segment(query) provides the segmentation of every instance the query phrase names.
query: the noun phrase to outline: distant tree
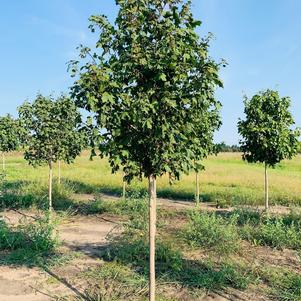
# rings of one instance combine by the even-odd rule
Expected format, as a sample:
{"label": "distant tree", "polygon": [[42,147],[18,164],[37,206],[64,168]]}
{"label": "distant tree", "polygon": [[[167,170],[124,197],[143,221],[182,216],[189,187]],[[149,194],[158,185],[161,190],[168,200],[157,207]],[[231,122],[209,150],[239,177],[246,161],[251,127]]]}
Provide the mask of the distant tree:
{"label": "distant tree", "polygon": [[49,168],[49,209],[52,210],[52,184],[53,164],[61,160],[69,164],[80,154],[83,144],[83,138],[78,129],[81,121],[81,117],[74,103],[69,98],[62,96],[56,99],[38,94],[33,103],[25,102],[19,109],[19,114],[20,120],[26,132],[23,138],[26,146],[24,156],[30,165],[37,166],[48,164]]}
{"label": "distant tree", "polygon": [[239,145],[228,145],[224,142],[220,142],[222,143],[217,143],[215,146],[216,152],[241,152],[241,149]]}
{"label": "distant tree", "polygon": [[[213,140],[215,131],[219,129],[221,125],[221,120],[219,115],[220,103],[216,102],[215,106],[213,106],[209,109],[199,112],[195,117],[194,122],[196,130],[198,135],[194,143],[189,145],[188,147],[194,154],[195,158],[192,169],[195,171],[196,187],[195,197],[197,207],[199,204],[200,198],[199,175],[200,171],[204,170],[205,166],[201,163],[205,159],[210,155],[216,153],[216,149]],[[214,97],[212,94],[210,97]]]}
{"label": "distant tree", "polygon": [[115,172],[122,167],[127,179],[131,180],[135,176],[148,178],[150,209],[149,213],[150,267],[150,301],[155,300],[155,244],[156,222],[156,179],[166,173],[177,179],[182,172],[188,172],[194,169],[199,170],[198,161],[203,157],[205,140],[211,139],[212,131],[220,122],[218,112],[220,104],[214,97],[215,88],[223,85],[218,75],[219,67],[225,62],[217,63],[208,55],[210,38],[200,39],[195,30],[201,23],[193,18],[191,10],[191,1],[171,0],[148,0],[144,1],[118,0],[119,13],[113,26],[105,16],[94,16],[90,18],[92,32],[100,31],[95,51],[82,46],[79,61],[72,62],[69,69],[79,76],[72,89],[72,95],[78,106],[94,113],[97,124],[103,130],[98,132],[100,139],[100,150],[102,155],[107,155],[113,172]]}
{"label": "distant tree", "polygon": [[284,159],[290,159],[297,153],[298,147],[298,139],[301,131],[290,128],[294,125],[294,120],[289,110],[291,101],[289,97],[280,97],[277,91],[269,90],[259,92],[249,100],[246,96],[244,102],[246,119],[238,121],[238,130],[243,139],[240,142],[243,153],[243,159],[249,162],[260,162],[265,164],[265,207],[267,210],[269,206],[268,197],[268,180],[267,167],[273,167]]}
{"label": "distant tree", "polygon": [[3,173],[5,170],[5,153],[11,152],[12,151],[16,151],[20,146],[20,134],[22,130],[18,121],[19,120],[15,120],[12,116],[8,115],[7,115],[3,117],[0,117],[0,150],[2,154],[2,167]]}

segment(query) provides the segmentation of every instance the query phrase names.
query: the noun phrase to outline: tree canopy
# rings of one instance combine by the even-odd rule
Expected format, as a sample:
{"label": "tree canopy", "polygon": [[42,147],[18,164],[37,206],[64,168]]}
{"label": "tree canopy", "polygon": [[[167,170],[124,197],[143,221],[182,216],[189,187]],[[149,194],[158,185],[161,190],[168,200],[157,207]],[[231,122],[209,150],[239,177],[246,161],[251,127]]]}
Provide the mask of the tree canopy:
{"label": "tree canopy", "polygon": [[5,115],[7,116],[0,117],[0,151],[3,152],[9,152],[17,150],[20,146],[20,136],[21,128],[19,122],[9,115]]}
{"label": "tree canopy", "polygon": [[300,135],[300,130],[291,128],[295,123],[291,112],[289,111],[291,102],[290,97],[280,97],[278,91],[267,90],[254,95],[251,99],[245,98],[244,102],[246,119],[238,121],[238,130],[243,139],[240,142],[242,151],[244,152],[243,158],[249,162],[261,162],[273,167],[283,159],[290,159],[298,152],[298,138]]}
{"label": "tree canopy", "polygon": [[69,98],[62,96],[57,99],[39,94],[33,102],[25,102],[19,109],[19,115],[21,123],[25,130],[25,134],[23,138],[26,146],[24,155],[26,160],[33,166],[47,164],[61,160],[70,163],[79,155],[82,149],[83,141],[83,137],[79,130],[81,119],[80,115],[75,105]]}
{"label": "tree canopy", "polygon": [[78,106],[94,113],[97,125],[103,130],[99,132],[101,153],[108,156],[113,172],[123,166],[125,173],[129,179],[135,176],[160,176],[167,172],[172,176],[178,178],[181,172],[186,172],[192,168],[200,168],[197,162],[205,156],[213,146],[212,141],[214,131],[219,128],[221,122],[219,116],[220,102],[215,99],[214,94],[217,87],[223,87],[218,74],[220,66],[225,62],[217,63],[208,55],[210,36],[201,39],[195,30],[202,23],[193,18],[191,10],[191,1],[169,0],[154,0],[149,1],[118,0],[119,12],[114,26],[103,16],[92,15],[90,28],[92,32],[99,32],[98,40],[95,49],[81,46],[80,60],[71,62],[70,69],[78,77],[72,89],[72,95]]}

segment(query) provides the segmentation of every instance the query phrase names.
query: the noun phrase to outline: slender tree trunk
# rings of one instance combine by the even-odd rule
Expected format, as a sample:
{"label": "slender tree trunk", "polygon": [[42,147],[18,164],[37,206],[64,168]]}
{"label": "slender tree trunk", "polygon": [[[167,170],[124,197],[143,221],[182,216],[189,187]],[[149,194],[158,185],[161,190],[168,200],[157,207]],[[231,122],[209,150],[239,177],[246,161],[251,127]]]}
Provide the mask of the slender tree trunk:
{"label": "slender tree trunk", "polygon": [[269,193],[268,180],[268,176],[267,165],[265,162],[265,209],[268,210],[269,208]]}
{"label": "slender tree trunk", "polygon": [[3,151],[2,153],[2,167],[3,173],[5,170],[5,155]]}
{"label": "slender tree trunk", "polygon": [[61,162],[59,159],[58,164],[58,185],[62,184],[61,183]]}
{"label": "slender tree trunk", "polygon": [[197,208],[199,206],[200,196],[199,181],[199,173],[197,170],[196,175],[196,195],[195,193],[196,204]]}
{"label": "slender tree trunk", "polygon": [[49,164],[49,192],[48,190],[49,194],[49,210],[51,213],[52,209],[52,182],[53,173],[52,166],[52,162],[50,159]]}
{"label": "slender tree trunk", "polygon": [[156,177],[152,175],[152,176],[149,177],[149,240],[150,246],[149,269],[149,301],[155,301],[156,288],[155,279],[155,247],[156,225]]}
{"label": "slender tree trunk", "polygon": [[171,187],[172,183],[172,177],[170,173],[168,173],[169,180],[169,184]]}
{"label": "slender tree trunk", "polygon": [[126,182],[124,178],[125,177],[125,173],[123,173],[123,189],[122,196],[124,201],[126,198]]}

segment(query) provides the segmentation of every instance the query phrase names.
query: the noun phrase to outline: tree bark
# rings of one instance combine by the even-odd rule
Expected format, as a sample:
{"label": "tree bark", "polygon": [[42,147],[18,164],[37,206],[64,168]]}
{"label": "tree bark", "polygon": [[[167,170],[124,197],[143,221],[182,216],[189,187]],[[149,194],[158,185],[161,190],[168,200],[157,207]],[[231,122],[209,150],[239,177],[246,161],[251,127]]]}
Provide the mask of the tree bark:
{"label": "tree bark", "polygon": [[149,242],[150,246],[149,269],[149,301],[155,301],[156,288],[155,279],[155,248],[156,226],[156,197],[157,199],[156,192],[156,177],[152,175],[149,178]]}
{"label": "tree bark", "polygon": [[199,173],[197,170],[196,175],[196,192],[195,196],[196,204],[197,208],[199,206],[200,196],[199,181]]}
{"label": "tree bark", "polygon": [[125,177],[125,173],[123,173],[123,186],[122,197],[124,201],[126,198],[126,182],[124,178]]}
{"label": "tree bark", "polygon": [[58,185],[62,184],[61,183],[61,162],[59,159],[58,164]]}
{"label": "tree bark", "polygon": [[48,192],[49,194],[48,193],[49,200],[49,210],[51,213],[52,209],[52,179],[53,175],[52,166],[52,160],[50,160],[49,163],[49,188],[48,186],[49,190]]}
{"label": "tree bark", "polygon": [[265,162],[265,209],[268,210],[269,208],[269,193],[268,180],[268,176],[267,165]]}
{"label": "tree bark", "polygon": [[5,167],[5,154],[6,153],[2,152],[2,169],[4,173],[5,171],[6,168]]}

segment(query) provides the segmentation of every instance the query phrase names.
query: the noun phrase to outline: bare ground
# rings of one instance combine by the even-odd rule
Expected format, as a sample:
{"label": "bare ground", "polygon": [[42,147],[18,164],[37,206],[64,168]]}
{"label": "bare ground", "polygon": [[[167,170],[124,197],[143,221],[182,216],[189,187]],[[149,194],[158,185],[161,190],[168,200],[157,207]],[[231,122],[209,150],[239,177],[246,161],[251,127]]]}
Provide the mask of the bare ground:
{"label": "bare ground", "polygon": [[[105,217],[72,217],[62,224],[59,229],[60,237],[63,241],[63,247],[72,251],[76,251],[82,254],[78,259],[72,261],[72,266],[67,265],[62,268],[58,268],[53,271],[36,268],[30,268],[23,266],[0,266],[0,301],[43,301],[54,300],[53,297],[73,294],[81,296],[82,289],[80,283],[76,283],[76,289],[72,280],[67,279],[88,268],[100,264],[97,254],[100,248],[106,246],[107,239],[106,236],[115,229],[118,222],[113,220],[111,216]],[[0,215],[12,223],[17,223],[19,219],[24,216],[14,211],[6,211]]]}
{"label": "bare ground", "polygon": [[[75,276],[83,271],[101,264],[101,261],[98,256],[99,250],[107,246],[107,235],[114,231],[118,231],[119,220],[112,216],[104,215],[102,216],[79,216],[68,218],[60,227],[59,232],[65,249],[78,252],[81,255],[70,263],[52,270],[43,270],[35,267],[31,268],[24,266],[0,266],[0,301],[43,301],[56,300],[56,297],[67,296],[78,296],[85,300],[84,290],[87,283],[83,283]],[[255,253],[247,255],[250,258],[257,258],[259,264],[267,259],[281,265],[290,265],[299,266],[299,264],[289,252],[283,253],[269,250],[259,246]],[[262,301],[267,299],[252,292],[246,293],[242,293],[234,290],[224,294],[211,293],[198,299],[204,301],[225,301],[229,300]],[[165,208],[175,210],[181,210],[195,207],[194,202],[178,201],[163,199],[159,199],[159,205]],[[6,211],[0,214],[0,218],[5,218],[9,223],[16,224],[21,217],[32,214],[27,212]],[[213,211],[219,210],[213,204],[201,203],[201,209]],[[289,212],[289,209],[284,207],[277,207],[272,210],[278,213]],[[84,201],[92,200],[94,197],[90,195],[78,195],[76,196]],[[116,197],[103,195],[104,198],[117,199]],[[183,294],[183,300],[187,300]],[[232,210],[231,207],[225,210]]]}

